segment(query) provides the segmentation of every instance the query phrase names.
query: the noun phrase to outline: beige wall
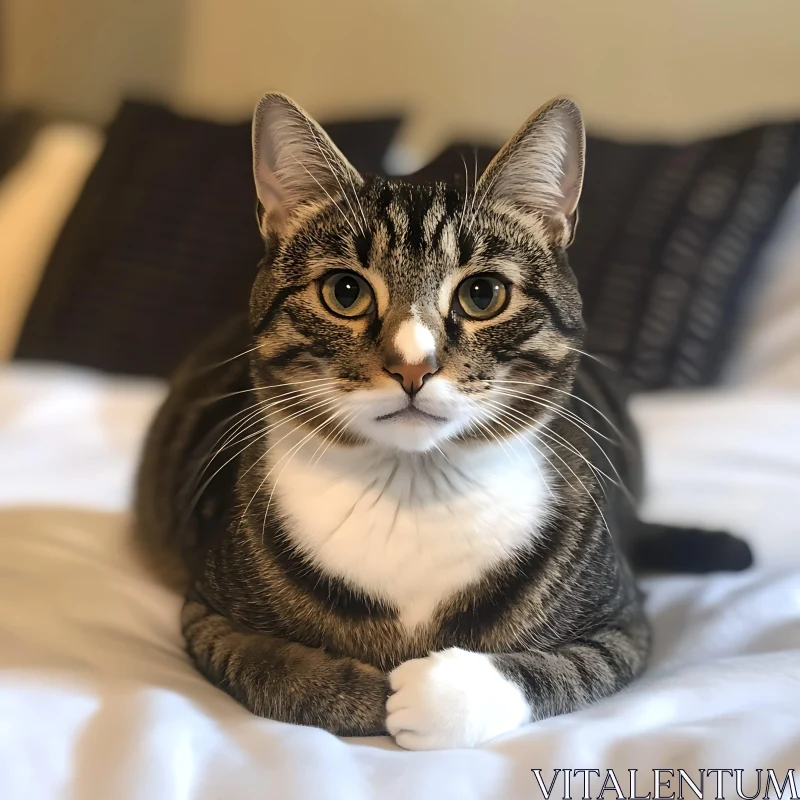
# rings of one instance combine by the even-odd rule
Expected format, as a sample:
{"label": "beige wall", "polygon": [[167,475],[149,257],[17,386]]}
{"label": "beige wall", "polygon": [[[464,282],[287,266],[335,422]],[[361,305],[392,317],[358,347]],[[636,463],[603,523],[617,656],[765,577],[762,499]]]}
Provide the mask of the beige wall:
{"label": "beige wall", "polygon": [[98,119],[108,115],[123,92],[145,94],[168,100],[188,110],[236,118],[248,114],[259,94],[270,88],[286,91],[315,114],[329,117],[362,110],[407,108],[414,113],[407,140],[427,152],[453,132],[497,138],[509,134],[533,108],[556,93],[570,93],[581,105],[591,126],[621,135],[687,136],[761,117],[800,115],[800,0],[443,0],[86,0],[5,0],[2,77],[4,96]]}

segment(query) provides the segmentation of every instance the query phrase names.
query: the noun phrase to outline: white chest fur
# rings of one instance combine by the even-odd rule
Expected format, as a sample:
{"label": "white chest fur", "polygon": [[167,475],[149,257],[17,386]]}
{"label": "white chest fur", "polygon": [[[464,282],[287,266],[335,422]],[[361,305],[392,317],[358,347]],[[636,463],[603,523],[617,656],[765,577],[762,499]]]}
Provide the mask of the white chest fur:
{"label": "white chest fur", "polygon": [[332,448],[316,464],[317,441],[292,452],[300,437],[291,436],[275,444],[270,454],[272,478],[276,480],[273,509],[285,517],[292,540],[322,569],[396,606],[403,624],[410,629],[427,622],[440,602],[471,582],[535,537],[547,513],[549,494],[546,469],[530,446],[521,441],[504,446],[448,446],[444,454],[389,453],[374,447]]}

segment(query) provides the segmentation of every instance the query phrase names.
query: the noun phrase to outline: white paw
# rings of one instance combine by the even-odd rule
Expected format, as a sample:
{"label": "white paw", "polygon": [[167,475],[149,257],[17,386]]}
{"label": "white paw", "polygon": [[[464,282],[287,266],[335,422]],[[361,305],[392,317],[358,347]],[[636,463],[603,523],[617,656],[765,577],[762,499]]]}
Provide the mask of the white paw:
{"label": "white paw", "polygon": [[501,675],[486,655],[453,648],[403,663],[389,674],[392,693],[387,702],[387,729],[401,747],[412,750],[444,749],[473,747],[525,724],[530,718],[529,706],[521,690]]}

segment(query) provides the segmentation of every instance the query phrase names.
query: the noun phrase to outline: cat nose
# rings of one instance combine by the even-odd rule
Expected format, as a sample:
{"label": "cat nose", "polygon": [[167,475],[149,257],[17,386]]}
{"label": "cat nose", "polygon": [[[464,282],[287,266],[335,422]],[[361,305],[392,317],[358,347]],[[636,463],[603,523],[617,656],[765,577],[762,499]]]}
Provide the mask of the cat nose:
{"label": "cat nose", "polygon": [[386,371],[401,384],[405,392],[411,396],[420,391],[427,378],[431,377],[439,369],[434,357],[430,357],[417,364],[391,363],[385,366]]}

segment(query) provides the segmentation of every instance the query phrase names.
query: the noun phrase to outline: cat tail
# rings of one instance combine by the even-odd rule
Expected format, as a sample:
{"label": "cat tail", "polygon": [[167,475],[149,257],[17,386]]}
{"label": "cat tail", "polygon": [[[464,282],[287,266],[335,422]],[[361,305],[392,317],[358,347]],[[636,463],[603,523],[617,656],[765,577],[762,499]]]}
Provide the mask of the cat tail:
{"label": "cat tail", "polygon": [[701,574],[720,571],[727,572],[743,571],[754,563],[752,550],[746,541],[727,532],[669,526],[638,522],[639,529],[630,553],[630,559],[635,569],[645,571]]}

